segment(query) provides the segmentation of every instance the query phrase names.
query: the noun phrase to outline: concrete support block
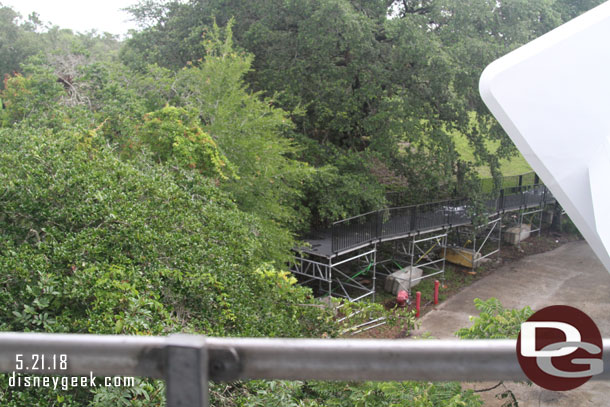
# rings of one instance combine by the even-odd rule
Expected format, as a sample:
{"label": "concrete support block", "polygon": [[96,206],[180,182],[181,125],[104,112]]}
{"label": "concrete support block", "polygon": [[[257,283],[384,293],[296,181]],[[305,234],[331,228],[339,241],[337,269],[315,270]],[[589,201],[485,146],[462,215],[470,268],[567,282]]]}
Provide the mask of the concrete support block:
{"label": "concrete support block", "polygon": [[516,245],[520,242],[530,237],[531,231],[531,225],[527,224],[523,224],[521,227],[517,226],[509,228],[502,233],[502,240],[507,243],[514,245]]}
{"label": "concrete support block", "polygon": [[[402,290],[409,291],[409,282],[410,278],[413,280],[420,278],[423,274],[423,270],[414,266],[412,273],[410,266],[393,273],[386,278],[384,287],[385,291],[392,293],[393,295],[397,295],[398,292]],[[412,281],[411,288],[417,285],[421,279],[416,281]]]}

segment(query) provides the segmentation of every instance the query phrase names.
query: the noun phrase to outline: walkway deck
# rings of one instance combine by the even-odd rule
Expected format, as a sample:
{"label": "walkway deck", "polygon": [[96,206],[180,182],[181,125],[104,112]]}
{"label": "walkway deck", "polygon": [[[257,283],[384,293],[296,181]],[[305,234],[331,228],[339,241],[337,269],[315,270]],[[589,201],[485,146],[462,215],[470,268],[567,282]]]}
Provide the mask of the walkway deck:
{"label": "walkway deck", "polygon": [[[402,239],[421,234],[472,224],[471,215],[474,211],[471,202],[464,200],[452,200],[409,206],[383,209],[335,222],[330,229],[316,231],[305,240],[309,246],[294,248],[297,252],[310,254],[326,259],[331,259],[368,246],[387,241]],[[502,190],[497,198],[485,201],[486,216],[491,217],[504,213],[541,207],[554,201],[547,188],[542,185],[530,185]]]}

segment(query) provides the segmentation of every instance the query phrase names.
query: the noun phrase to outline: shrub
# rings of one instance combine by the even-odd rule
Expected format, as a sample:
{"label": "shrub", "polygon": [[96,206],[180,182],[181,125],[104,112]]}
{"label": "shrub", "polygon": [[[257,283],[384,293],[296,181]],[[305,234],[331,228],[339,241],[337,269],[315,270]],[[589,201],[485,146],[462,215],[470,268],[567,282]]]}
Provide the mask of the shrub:
{"label": "shrub", "polygon": [[521,327],[521,323],[525,322],[533,313],[532,309],[528,306],[520,310],[514,309],[505,309],[496,298],[491,298],[485,301],[477,298],[474,301],[476,309],[480,311],[479,317],[470,317],[474,324],[469,328],[462,328],[455,333],[460,339],[504,339],[511,338],[516,339],[519,333]]}
{"label": "shrub", "polygon": [[[301,306],[312,301],[310,290],[294,285],[285,273],[264,265],[264,244],[273,237],[260,234],[256,218],[243,212],[209,180],[196,171],[184,169],[171,170],[142,156],[123,162],[91,132],[85,144],[82,137],[21,128],[0,130],[0,232],[0,329],[16,331],[102,333],[111,334],[164,334],[181,331],[219,336],[317,336],[334,334],[330,315],[319,307]],[[88,391],[64,395],[76,405],[84,405],[91,395]],[[39,391],[15,394],[14,400],[31,397],[30,404],[36,404]],[[61,393],[51,392],[41,400],[50,405]],[[144,398],[150,394],[128,392],[125,397]],[[95,395],[99,400],[112,396],[103,392]]]}
{"label": "shrub", "polygon": [[63,119],[62,114],[56,107],[63,93],[63,87],[53,79],[51,72],[44,72],[43,74],[26,76],[18,74],[11,76],[7,75],[4,79],[4,88],[0,93],[4,108],[0,110],[3,127],[10,127],[22,121],[27,121],[31,123],[44,123],[48,125],[58,125]]}
{"label": "shrub", "polygon": [[138,130],[139,138],[147,144],[158,159],[164,161],[172,160],[182,167],[196,169],[202,174],[209,177],[226,179],[233,174],[232,167],[225,157],[219,152],[215,141],[198,126],[194,115],[189,113],[186,109],[166,106],[159,110],[144,115],[144,122]]}

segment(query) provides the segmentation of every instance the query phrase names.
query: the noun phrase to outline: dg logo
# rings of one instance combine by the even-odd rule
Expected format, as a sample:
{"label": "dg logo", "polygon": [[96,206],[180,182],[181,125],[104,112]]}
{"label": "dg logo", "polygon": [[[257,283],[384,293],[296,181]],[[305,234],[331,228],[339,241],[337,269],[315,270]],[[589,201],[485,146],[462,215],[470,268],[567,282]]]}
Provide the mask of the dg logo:
{"label": "dg logo", "polygon": [[603,372],[603,362],[602,358],[603,348],[602,338],[598,328],[591,318],[583,312],[573,307],[561,305],[556,305],[542,309],[534,314],[523,324],[517,342],[517,354],[519,362],[526,376],[533,382],[546,389],[556,391],[564,391],[573,389],[585,383],[593,376]]}

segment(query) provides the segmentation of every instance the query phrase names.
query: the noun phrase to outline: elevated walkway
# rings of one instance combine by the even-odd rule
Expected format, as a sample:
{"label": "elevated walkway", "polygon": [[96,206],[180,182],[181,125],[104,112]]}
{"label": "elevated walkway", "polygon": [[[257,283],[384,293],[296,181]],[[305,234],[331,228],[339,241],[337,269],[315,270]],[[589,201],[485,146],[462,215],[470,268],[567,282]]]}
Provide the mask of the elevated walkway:
{"label": "elevated walkway", "polygon": [[[389,261],[378,258],[378,246],[387,242],[395,242],[391,260],[397,267],[418,266],[419,262],[437,264],[441,261],[429,261],[428,257],[433,249],[419,246],[423,242],[434,242],[437,249],[442,245],[443,253],[442,269],[436,267],[421,278],[444,273],[444,259],[449,231],[472,227],[476,242],[476,234],[482,230],[484,238],[479,247],[473,247],[479,253],[487,241],[498,241],[498,248],[485,256],[497,253],[499,249],[502,217],[508,213],[515,213],[520,224],[536,215],[541,219],[541,212],[545,205],[556,202],[545,186],[537,183],[538,179],[534,176],[535,183],[528,185],[509,186],[502,189],[496,197],[483,202],[483,219],[487,219],[487,223],[474,225],[472,220],[482,208],[468,200],[459,199],[383,209],[334,222],[330,229],[315,231],[305,240],[307,245],[295,248],[296,255],[291,269],[293,273],[306,277],[306,281],[318,280],[321,290],[329,295],[337,295],[352,300],[374,295],[377,274],[376,265]],[[360,272],[354,273],[339,267],[356,260],[363,264],[370,278],[363,278]],[[362,292],[354,295],[352,290],[347,290],[347,286]],[[399,247],[403,247],[402,256],[393,255],[400,253]],[[524,176],[518,176],[518,183],[522,182]]]}

